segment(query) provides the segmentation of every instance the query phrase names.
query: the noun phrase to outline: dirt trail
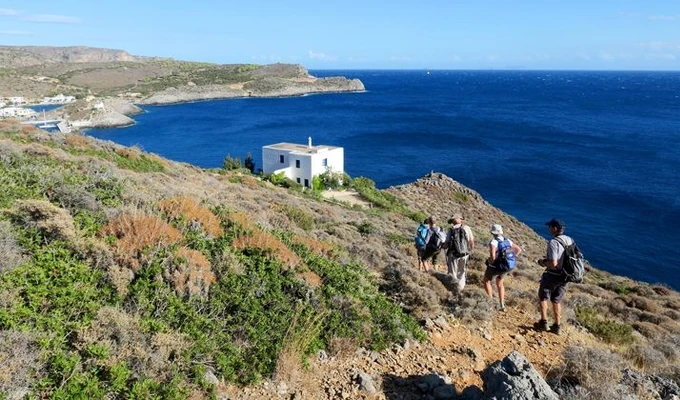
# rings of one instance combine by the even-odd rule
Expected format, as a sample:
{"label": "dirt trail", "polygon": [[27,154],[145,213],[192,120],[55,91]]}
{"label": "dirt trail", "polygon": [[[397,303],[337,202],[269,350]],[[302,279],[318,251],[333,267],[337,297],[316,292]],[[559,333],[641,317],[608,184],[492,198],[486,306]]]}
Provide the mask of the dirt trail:
{"label": "dirt trail", "polygon": [[[574,327],[564,323],[560,336],[547,332],[539,332],[533,329],[536,314],[519,307],[507,307],[505,312],[496,310],[491,320],[476,327],[465,324],[450,317],[440,319],[428,329],[429,339],[419,344],[410,341],[379,353],[361,350],[349,356],[313,360],[311,368],[303,373],[297,382],[267,382],[256,387],[246,388],[224,387],[223,395],[230,399],[282,398],[305,399],[414,399],[423,396],[408,383],[417,381],[421,377],[434,373],[448,377],[458,393],[470,385],[482,387],[481,372],[490,364],[505,357],[514,349],[526,356],[543,376],[560,364],[564,348],[569,344],[583,341],[586,337]],[[378,393],[370,394],[361,390],[355,378],[358,371],[366,372],[374,381]]]}

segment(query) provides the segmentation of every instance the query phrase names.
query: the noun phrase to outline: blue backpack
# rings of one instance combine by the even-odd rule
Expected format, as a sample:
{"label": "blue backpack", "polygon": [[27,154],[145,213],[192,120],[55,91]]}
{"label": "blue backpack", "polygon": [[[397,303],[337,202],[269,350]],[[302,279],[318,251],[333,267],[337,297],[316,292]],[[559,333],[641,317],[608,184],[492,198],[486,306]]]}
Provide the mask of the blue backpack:
{"label": "blue backpack", "polygon": [[415,244],[417,248],[424,248],[426,245],[426,239],[428,235],[429,231],[429,227],[425,224],[421,224],[417,229],[415,236]]}
{"label": "blue backpack", "polygon": [[515,268],[516,264],[516,256],[514,251],[508,239],[504,237],[503,241],[499,241],[497,249],[497,256],[494,262],[494,267],[499,270],[504,271],[509,271]]}

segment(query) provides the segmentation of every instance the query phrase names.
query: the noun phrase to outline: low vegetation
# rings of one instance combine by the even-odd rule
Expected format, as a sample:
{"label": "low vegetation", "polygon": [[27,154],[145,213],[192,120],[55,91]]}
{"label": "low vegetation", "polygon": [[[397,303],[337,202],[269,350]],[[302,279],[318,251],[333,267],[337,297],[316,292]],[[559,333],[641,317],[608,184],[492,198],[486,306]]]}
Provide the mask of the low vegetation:
{"label": "low vegetation", "polygon": [[184,194],[139,201],[137,187],[115,169],[127,169],[142,174],[164,171],[164,162],[132,149],[102,147],[96,143],[64,136],[43,139],[41,145],[5,125],[0,150],[0,183],[4,189],[0,194],[0,250],[4,256],[0,273],[0,329],[5,347],[11,343],[14,351],[3,350],[0,372],[0,392],[7,394],[28,387],[33,396],[55,398],[183,398],[208,395],[215,389],[204,380],[207,371],[236,384],[250,384],[303,364],[306,355],[320,349],[331,351],[334,343],[344,342],[379,350],[408,338],[425,339],[418,322],[379,290],[377,279],[359,260],[346,258],[342,250],[306,234],[317,227],[312,214],[285,202],[277,210],[299,229],[298,233],[265,228],[231,204],[200,202]]}

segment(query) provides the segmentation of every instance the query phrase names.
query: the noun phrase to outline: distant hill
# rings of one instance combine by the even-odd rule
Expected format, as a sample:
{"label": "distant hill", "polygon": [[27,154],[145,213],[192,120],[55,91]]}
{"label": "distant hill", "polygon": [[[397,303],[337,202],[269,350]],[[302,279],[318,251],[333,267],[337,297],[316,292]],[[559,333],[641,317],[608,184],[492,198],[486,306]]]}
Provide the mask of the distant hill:
{"label": "distant hill", "polygon": [[77,63],[100,62],[129,61],[141,61],[145,57],[136,57],[122,50],[97,48],[82,46],[59,47],[39,46],[0,46],[0,68],[14,68],[31,66],[49,63]]}
{"label": "distant hill", "polygon": [[319,79],[311,76],[303,66],[287,64],[262,65],[248,64],[234,64],[224,65],[196,62],[179,61],[165,58],[134,56],[122,50],[104,49],[85,47],[19,47],[1,46],[0,51],[0,97],[19,96],[35,98],[61,93],[82,98],[92,94],[99,97],[122,96],[144,103],[170,103],[220,98],[259,96],[286,96],[325,92],[364,91],[363,83],[356,79],[350,80],[340,77]]}

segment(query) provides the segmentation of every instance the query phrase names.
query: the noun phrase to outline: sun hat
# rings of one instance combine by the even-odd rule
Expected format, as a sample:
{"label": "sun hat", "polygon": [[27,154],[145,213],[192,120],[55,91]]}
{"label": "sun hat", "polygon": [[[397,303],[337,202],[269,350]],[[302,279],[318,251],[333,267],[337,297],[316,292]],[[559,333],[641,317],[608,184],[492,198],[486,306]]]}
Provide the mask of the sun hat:
{"label": "sun hat", "polygon": [[489,232],[495,235],[501,235],[503,234],[503,230],[501,225],[499,224],[492,224]]}
{"label": "sun hat", "polygon": [[458,213],[454,214],[453,215],[451,218],[449,218],[447,222],[450,224],[454,224],[456,219],[464,220],[464,219],[462,215],[463,214]]}

